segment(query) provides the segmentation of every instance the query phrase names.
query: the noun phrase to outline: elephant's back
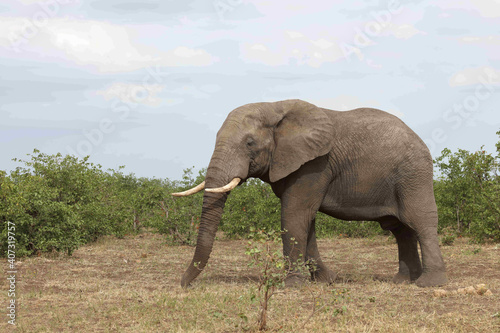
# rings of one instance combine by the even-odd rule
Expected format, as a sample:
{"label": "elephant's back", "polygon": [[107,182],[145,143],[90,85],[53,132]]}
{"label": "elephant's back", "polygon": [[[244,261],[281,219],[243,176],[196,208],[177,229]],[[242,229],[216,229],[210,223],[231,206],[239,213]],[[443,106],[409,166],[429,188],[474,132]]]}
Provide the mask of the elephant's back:
{"label": "elephant's back", "polygon": [[394,115],[385,111],[373,108],[364,107],[346,111],[335,111],[327,109],[321,109],[327,113],[334,123],[341,123],[350,126],[348,127],[354,130],[359,130],[360,126],[368,130],[372,130],[378,127],[386,127],[388,128],[411,130],[401,119]]}
{"label": "elephant's back", "polygon": [[335,111],[324,109],[325,112],[330,116],[335,127],[339,129],[343,138],[350,138],[356,141],[363,141],[364,144],[370,146],[375,145],[382,145],[389,149],[398,146],[403,145],[410,149],[422,150],[424,154],[430,155],[428,148],[420,137],[398,117],[390,113],[374,108],[358,108],[348,111]]}
{"label": "elephant's back", "polygon": [[339,132],[334,134],[334,141],[342,141],[348,150],[353,154],[357,164],[369,166],[381,165],[388,169],[406,169],[405,173],[412,173],[425,174],[432,177],[433,162],[429,149],[420,137],[400,119],[396,116],[378,109],[368,108],[360,108],[349,111],[334,111],[326,110]]}

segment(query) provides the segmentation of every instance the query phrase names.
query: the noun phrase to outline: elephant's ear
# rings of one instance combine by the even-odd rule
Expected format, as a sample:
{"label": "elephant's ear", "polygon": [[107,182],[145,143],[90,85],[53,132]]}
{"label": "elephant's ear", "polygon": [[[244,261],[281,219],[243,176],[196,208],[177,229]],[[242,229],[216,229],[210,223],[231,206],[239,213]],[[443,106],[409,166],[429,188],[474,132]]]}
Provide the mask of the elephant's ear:
{"label": "elephant's ear", "polygon": [[333,125],[330,119],[323,110],[309,103],[301,102],[293,106],[289,111],[285,111],[284,115],[280,122],[276,126],[274,134],[275,146],[270,167],[269,177],[271,182],[275,182],[287,176],[298,169],[307,162],[320,156],[326,155],[330,151],[332,147]]}

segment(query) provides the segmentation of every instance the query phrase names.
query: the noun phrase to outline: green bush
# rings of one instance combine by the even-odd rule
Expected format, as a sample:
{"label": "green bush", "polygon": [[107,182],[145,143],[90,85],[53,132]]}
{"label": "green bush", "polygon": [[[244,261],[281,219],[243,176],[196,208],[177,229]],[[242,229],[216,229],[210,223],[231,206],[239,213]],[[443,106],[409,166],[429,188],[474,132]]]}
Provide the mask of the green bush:
{"label": "green bush", "polygon": [[45,179],[37,175],[14,173],[12,178],[6,176],[3,171],[1,179],[1,218],[3,227],[0,236],[0,245],[3,256],[7,254],[7,221],[15,223],[16,247],[16,256],[28,255],[39,251],[62,250],[70,253],[83,242],[78,232],[81,222],[66,206],[57,200],[58,194],[56,189],[50,187]]}
{"label": "green bush", "polygon": [[15,160],[23,165],[9,174],[0,170],[0,222],[3,227],[0,233],[0,253],[5,256],[7,252],[8,222],[14,223],[16,238],[16,256],[23,256],[43,252],[60,251],[70,254],[81,245],[95,240],[102,235],[114,235],[121,238],[128,233],[137,232],[146,227],[167,235],[168,240],[174,244],[195,244],[202,205],[202,193],[184,198],[174,198],[170,194],[202,181],[202,170],[197,178],[193,179],[191,170],[187,169],[182,181],[174,182],[158,179],[138,178],[133,174],[124,174],[121,167],[117,170],[103,171],[100,165],[95,165],[88,161],[89,157],[81,159],[72,156],[48,155],[35,150],[28,160]]}
{"label": "green bush", "polygon": [[[112,225],[114,221],[106,221],[106,201],[103,197],[105,192],[101,168],[90,163],[86,159],[80,160],[72,156],[50,155],[43,154],[36,150],[29,161],[21,161],[25,167],[19,167],[8,176],[2,171],[0,196],[2,203],[0,220],[5,227],[8,221],[15,223],[17,240],[16,249],[19,256],[32,254],[41,251],[64,251],[70,254],[81,245],[115,229]],[[6,254],[6,228],[2,228],[1,237],[1,253]]]}
{"label": "green bush", "polygon": [[16,230],[16,251],[18,256],[29,255],[41,252],[62,251],[70,254],[81,245],[95,240],[102,235],[111,234],[121,237],[125,234],[135,230],[135,222],[144,215],[147,205],[139,200],[148,198],[137,191],[144,183],[131,176],[127,177],[117,172],[107,173],[101,170],[101,166],[88,162],[88,157],[81,159],[73,156],[47,155],[35,150],[28,160],[16,160],[23,165],[8,175],[3,170],[0,174],[0,222],[4,226],[0,234],[0,251],[5,256],[7,249],[7,222],[14,222]]}
{"label": "green bush", "polygon": [[179,182],[169,182],[163,183],[163,194],[150,202],[154,207],[151,211],[151,215],[145,225],[153,228],[158,232],[166,235],[170,244],[174,244],[195,245],[198,230],[202,207],[203,197],[203,191],[187,197],[172,197],[171,193],[183,191],[201,183],[204,179],[205,170],[201,170],[196,178],[193,178],[192,168],[184,170],[183,180]]}
{"label": "green bush", "polygon": [[250,179],[232,191],[226,203],[221,223],[221,228],[228,237],[248,237],[251,229],[267,232],[273,231],[280,231],[281,210],[280,201],[274,194],[269,184],[263,182],[258,179]]}
{"label": "green bush", "polygon": [[[442,155],[435,160],[436,168],[439,172],[439,176],[435,182],[434,188],[438,210],[440,231],[444,229],[453,230],[458,234],[468,235],[478,242],[482,242],[488,239],[498,242],[500,241],[500,177],[498,173],[500,169],[500,141],[497,145],[498,157],[488,153],[482,148],[478,151],[473,153],[460,149],[454,154],[448,149],[443,150]],[[500,131],[496,134],[500,135]]]}

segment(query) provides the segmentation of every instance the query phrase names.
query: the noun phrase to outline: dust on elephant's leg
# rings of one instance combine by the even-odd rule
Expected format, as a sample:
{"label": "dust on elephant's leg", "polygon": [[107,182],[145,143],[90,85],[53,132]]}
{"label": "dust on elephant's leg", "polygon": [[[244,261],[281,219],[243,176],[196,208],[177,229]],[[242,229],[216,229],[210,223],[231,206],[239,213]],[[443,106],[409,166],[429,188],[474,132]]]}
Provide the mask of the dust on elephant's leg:
{"label": "dust on elephant's leg", "polygon": [[393,282],[398,283],[413,282],[419,278],[422,273],[422,267],[418,251],[417,237],[414,231],[400,222],[398,222],[397,226],[391,230],[395,237],[398,245],[399,265],[399,272],[393,277]]}
{"label": "dust on elephant's leg", "polygon": [[318,249],[316,240],[315,229],[315,219],[313,219],[310,226],[308,234],[307,245],[307,252],[306,259],[309,264],[309,268],[311,275],[312,280],[321,282],[325,282],[329,284],[333,283],[335,279],[337,274],[330,270],[326,266],[321,259]]}

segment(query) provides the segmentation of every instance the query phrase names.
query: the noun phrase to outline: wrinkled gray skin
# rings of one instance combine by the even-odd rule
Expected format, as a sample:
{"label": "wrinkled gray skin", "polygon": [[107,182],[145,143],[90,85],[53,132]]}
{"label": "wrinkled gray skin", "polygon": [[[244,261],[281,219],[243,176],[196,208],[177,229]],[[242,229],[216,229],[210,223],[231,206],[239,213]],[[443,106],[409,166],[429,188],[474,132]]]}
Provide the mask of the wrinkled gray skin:
{"label": "wrinkled gray skin", "polygon": [[[287,231],[283,236],[284,254],[294,262],[301,257],[315,261],[316,270],[311,272],[312,278],[318,281],[332,282],[337,276],[323,264],[318,251],[315,233],[315,216],[318,211],[340,219],[378,221],[384,229],[392,231],[397,241],[399,257],[399,270],[392,281],[398,283],[414,281],[420,287],[443,285],[447,281],[444,264],[438,243],[437,230],[438,217],[433,190],[433,164],[429,151],[421,139],[397,117],[377,109],[363,108],[342,112],[320,108],[300,100],[288,100],[272,103],[254,103],[237,108],[230,113],[217,134],[216,145],[206,175],[206,188],[222,187],[236,177],[244,180],[253,176],[271,184],[273,191],[281,200],[281,229]],[[192,262],[182,277],[181,286],[186,287],[197,277],[208,261],[228,193],[213,193],[205,192],[197,245]],[[291,273],[285,283],[291,286],[305,277]],[[417,249],[417,242],[421,246],[422,264]],[[297,243],[290,247],[292,236]]]}

